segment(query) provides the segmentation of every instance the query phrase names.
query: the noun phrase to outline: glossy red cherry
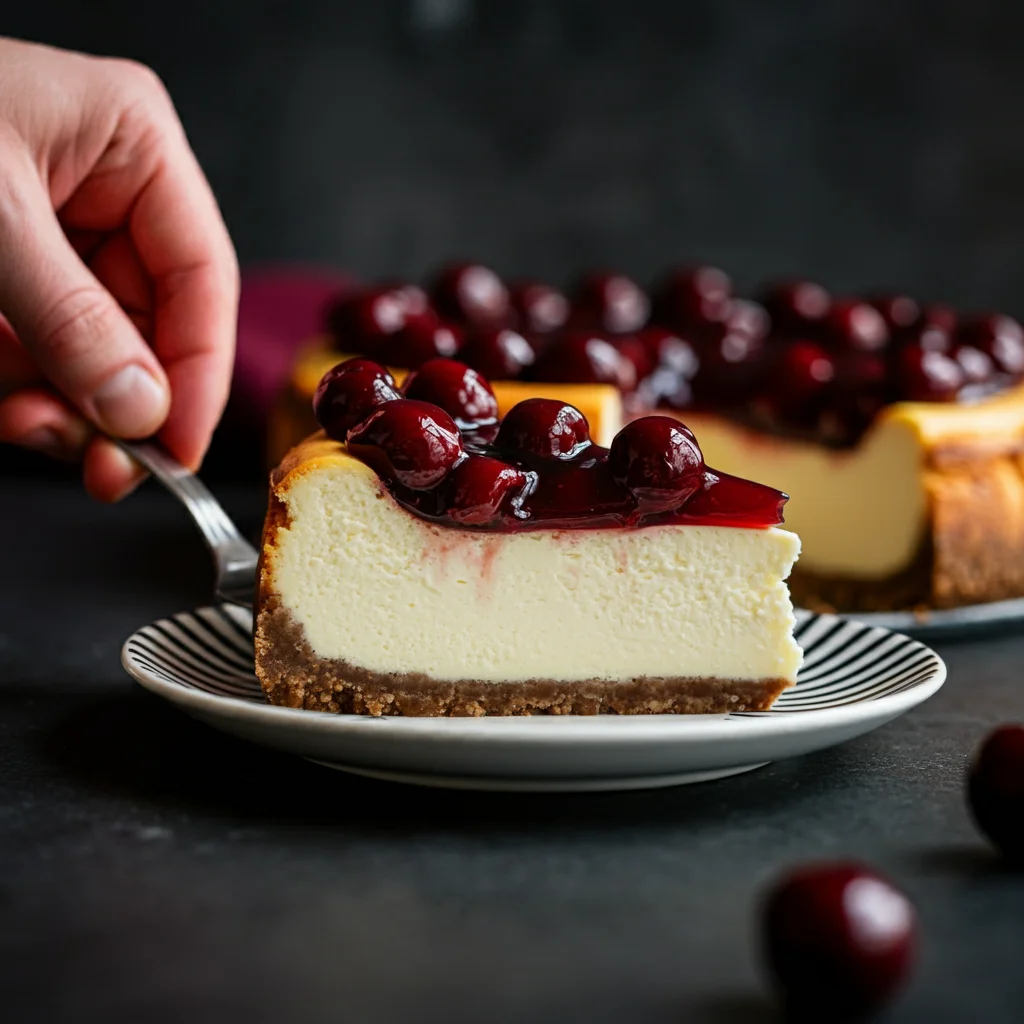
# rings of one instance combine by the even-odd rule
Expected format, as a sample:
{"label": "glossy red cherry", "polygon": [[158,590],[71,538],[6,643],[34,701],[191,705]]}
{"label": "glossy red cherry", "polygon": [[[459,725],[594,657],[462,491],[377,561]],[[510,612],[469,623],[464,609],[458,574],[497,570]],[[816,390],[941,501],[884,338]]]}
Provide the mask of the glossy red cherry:
{"label": "glossy red cherry", "polygon": [[911,401],[954,401],[965,382],[964,371],[956,360],[939,351],[930,351],[915,345],[908,345],[896,353],[894,366],[896,395],[901,399]]}
{"label": "glossy red cherry", "polygon": [[764,339],[769,333],[771,326],[771,319],[766,309],[758,303],[743,299],[734,298],[729,301],[722,321],[728,333],[741,335],[758,340]]}
{"label": "glossy red cherry", "polygon": [[645,348],[651,370],[638,378],[638,389],[630,403],[638,410],[643,411],[662,405],[672,408],[684,409],[691,406],[693,397],[690,383],[699,371],[700,361],[694,346],[671,329],[651,325],[633,339]]}
{"label": "glossy red cherry", "polygon": [[654,303],[657,318],[670,325],[681,328],[721,322],[726,319],[730,312],[742,318],[744,311],[736,309],[732,298],[732,282],[725,272],[713,266],[698,266],[677,269],[670,272],[656,289]]}
{"label": "glossy red cherry", "polygon": [[525,331],[544,334],[557,330],[565,325],[569,317],[571,307],[568,299],[561,291],[545,283],[530,281],[514,283],[509,289],[512,307],[517,314],[520,327]]}
{"label": "glossy red cherry", "polygon": [[314,415],[326,434],[336,440],[344,441],[349,430],[370,415],[377,407],[401,397],[389,372],[381,365],[365,358],[354,358],[339,364],[327,372],[320,381],[313,398]]}
{"label": "glossy red cherry", "polygon": [[578,455],[590,444],[589,426],[583,414],[572,406],[554,399],[532,398],[519,403],[508,412],[501,423],[495,444],[500,451],[526,454],[548,459],[568,460]]}
{"label": "glossy red cherry", "polygon": [[519,377],[525,368],[530,366],[536,361],[536,354],[533,346],[521,333],[507,328],[498,328],[474,332],[459,353],[460,359],[472,366],[490,380],[510,380]]}
{"label": "glossy red cherry", "polygon": [[810,341],[796,340],[786,345],[775,354],[766,380],[767,388],[764,400],[775,416],[797,425],[804,425],[807,417],[817,417],[818,409],[835,375],[835,364],[831,356],[820,346]]}
{"label": "glossy red cherry", "polygon": [[885,358],[877,353],[861,351],[838,352],[834,358],[834,390],[839,391],[848,390],[875,389],[883,387],[886,382],[888,371]]}
{"label": "glossy red cherry", "polygon": [[953,351],[953,356],[963,371],[966,384],[981,384],[989,382],[995,374],[996,370],[994,360],[986,352],[969,345],[960,345]]}
{"label": "glossy red cherry", "polygon": [[522,493],[527,483],[527,475],[520,469],[500,460],[482,455],[470,455],[456,466],[449,475],[447,513],[454,522],[466,526],[481,526],[493,523],[501,517],[503,511],[510,510],[513,500]]}
{"label": "glossy red cherry", "polygon": [[634,384],[644,380],[653,372],[658,364],[647,345],[636,335],[625,335],[616,337],[610,342],[613,346],[632,366],[631,380]]}
{"label": "glossy red cherry", "polygon": [[922,306],[921,314],[911,328],[919,331],[933,328],[946,334],[951,335],[956,329],[958,318],[954,309],[933,302],[926,306]]}
{"label": "glossy red cherry", "polygon": [[679,508],[704,485],[704,460],[698,444],[691,431],[677,420],[664,416],[649,416],[632,421],[616,435],[609,451],[609,467],[615,479],[634,495],[641,510],[654,513]]}
{"label": "glossy red cherry", "polygon": [[583,276],[574,293],[572,319],[581,326],[589,326],[613,334],[631,333],[639,330],[646,324],[650,311],[650,303],[645,293],[635,281],[623,275],[600,272],[596,272]]}
{"label": "glossy red cherry", "polygon": [[690,377],[696,369],[697,359],[693,345],[672,328],[652,324],[634,337],[645,347],[649,358],[657,365],[666,364],[687,373]]}
{"label": "glossy red cherry", "polygon": [[881,313],[871,305],[856,299],[841,299],[833,302],[823,320],[823,328],[826,338],[839,348],[872,352],[882,350],[889,342],[889,330]]}
{"label": "glossy red cherry", "polygon": [[880,313],[891,333],[907,330],[917,324],[921,315],[921,307],[913,298],[902,294],[888,294],[873,297],[870,301],[871,306]]}
{"label": "glossy red cherry", "polygon": [[562,340],[550,346],[538,359],[530,373],[531,378],[538,381],[562,383],[604,383],[613,384],[623,390],[631,390],[636,384],[635,367],[607,340],[588,331],[571,331],[566,334]]}
{"label": "glossy red cherry", "polygon": [[897,336],[897,341],[900,346],[907,347],[917,347],[923,350],[950,354],[954,348],[953,333],[937,323],[926,323],[922,321],[916,325],[901,332]]}
{"label": "glossy red cherry", "polygon": [[804,280],[797,280],[774,284],[762,295],[762,303],[769,313],[776,328],[791,331],[801,331],[819,323],[824,319],[831,305],[831,297],[823,287],[813,282]]}
{"label": "glossy red cherry", "polygon": [[454,325],[440,321],[436,314],[430,312],[407,321],[399,331],[383,341],[378,350],[378,357],[391,366],[415,369],[430,359],[452,357],[460,348],[462,337],[460,329]]}
{"label": "glossy red cherry", "polygon": [[763,341],[759,337],[730,331],[721,325],[698,347],[699,367],[691,379],[695,403],[702,406],[735,406],[745,404],[762,374]]}
{"label": "glossy red cherry", "polygon": [[863,866],[851,863],[825,863],[800,868],[779,881],[769,893],[763,910],[762,935],[767,962],[792,1011],[813,1011],[817,1020],[843,1020],[885,1004],[909,974],[914,954],[916,934],[916,914],[910,901],[890,883]]}
{"label": "glossy red cherry", "polygon": [[425,293],[415,285],[376,286],[341,299],[330,306],[325,315],[326,324],[338,348],[344,351],[375,354],[380,343],[403,328],[407,321],[426,312],[427,302]]}
{"label": "glossy red cherry", "polygon": [[1008,859],[1017,862],[1024,862],[1024,726],[1015,724],[1000,726],[989,734],[976,755],[968,775],[968,799],[973,816],[979,828]]}
{"label": "glossy red cherry", "polygon": [[393,479],[413,490],[425,490],[438,485],[464,455],[459,430],[451,416],[439,407],[426,402],[404,399],[383,405],[348,433],[348,445],[351,452],[368,464],[386,479]]}
{"label": "glossy red cherry", "polygon": [[446,411],[459,425],[469,427],[495,422],[498,414],[498,404],[489,382],[474,369],[462,362],[449,359],[435,359],[426,362],[406,379],[402,389],[405,397],[435,404]]}
{"label": "glossy red cherry", "polygon": [[498,275],[488,268],[477,264],[458,263],[444,267],[435,280],[431,292],[434,304],[441,316],[455,322],[477,327],[493,327],[506,324],[509,319],[511,310],[510,297],[508,290]]}
{"label": "glossy red cherry", "polygon": [[1001,371],[1015,377],[1024,375],[1024,328],[1013,318],[999,314],[979,314],[963,319],[957,334],[957,340],[962,344],[977,348],[991,356],[997,368]]}

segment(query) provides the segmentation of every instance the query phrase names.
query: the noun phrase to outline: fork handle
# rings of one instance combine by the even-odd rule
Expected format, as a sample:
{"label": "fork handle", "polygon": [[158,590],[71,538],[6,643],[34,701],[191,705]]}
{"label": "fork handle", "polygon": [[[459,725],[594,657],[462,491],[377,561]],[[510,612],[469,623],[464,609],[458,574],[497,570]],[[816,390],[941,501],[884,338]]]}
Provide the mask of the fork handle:
{"label": "fork handle", "polygon": [[216,562],[219,576],[253,569],[259,554],[240,532],[212,494],[199,478],[153,442],[137,442],[111,438],[125,453],[142,465],[182,502],[202,535]]}

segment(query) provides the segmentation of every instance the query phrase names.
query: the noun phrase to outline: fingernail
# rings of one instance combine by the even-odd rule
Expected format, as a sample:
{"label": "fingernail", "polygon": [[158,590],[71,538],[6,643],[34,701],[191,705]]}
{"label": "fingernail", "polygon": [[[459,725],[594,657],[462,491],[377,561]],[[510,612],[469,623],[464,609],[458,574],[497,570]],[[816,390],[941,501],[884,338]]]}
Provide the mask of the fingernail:
{"label": "fingernail", "polygon": [[140,465],[119,449],[114,449],[111,457],[113,462],[117,463],[116,472],[125,479],[124,487],[117,495],[115,500],[119,500],[134,491],[146,477],[146,472]]}
{"label": "fingernail", "polygon": [[166,413],[168,397],[165,387],[138,364],[130,364],[119,371],[99,388],[94,395],[94,404],[105,429],[115,435],[133,437],[144,436],[154,432],[160,425]]}

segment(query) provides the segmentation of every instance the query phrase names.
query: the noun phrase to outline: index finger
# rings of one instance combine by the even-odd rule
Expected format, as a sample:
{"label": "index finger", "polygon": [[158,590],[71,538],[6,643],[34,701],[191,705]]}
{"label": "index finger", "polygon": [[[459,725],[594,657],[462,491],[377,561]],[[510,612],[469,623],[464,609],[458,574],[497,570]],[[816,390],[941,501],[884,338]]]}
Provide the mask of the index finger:
{"label": "index finger", "polygon": [[227,400],[233,366],[239,292],[239,273],[234,249],[211,190],[182,133],[165,138],[166,153],[139,194],[130,216],[129,229],[141,262],[153,279],[155,301],[153,346],[167,374],[172,394],[169,414],[160,432],[161,441],[185,464],[195,468],[201,460]]}

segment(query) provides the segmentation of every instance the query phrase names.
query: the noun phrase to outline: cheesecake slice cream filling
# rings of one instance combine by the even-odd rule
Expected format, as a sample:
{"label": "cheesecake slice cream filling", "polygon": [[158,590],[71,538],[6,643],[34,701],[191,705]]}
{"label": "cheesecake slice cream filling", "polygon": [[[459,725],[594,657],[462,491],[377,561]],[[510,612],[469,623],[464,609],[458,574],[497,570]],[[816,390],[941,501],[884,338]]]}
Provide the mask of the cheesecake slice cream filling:
{"label": "cheesecake slice cream filling", "polygon": [[332,442],[311,440],[291,455],[275,479],[275,497],[286,513],[265,541],[263,586],[297,623],[314,655],[378,675],[418,673],[435,680],[467,680],[496,684],[525,680],[629,680],[672,677],[795,681],[802,654],[792,635],[794,615],[785,581],[801,548],[798,537],[784,530],[693,526],[535,531],[490,534],[436,526],[402,509],[388,494],[373,471]]}

